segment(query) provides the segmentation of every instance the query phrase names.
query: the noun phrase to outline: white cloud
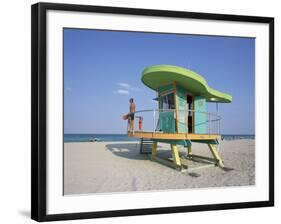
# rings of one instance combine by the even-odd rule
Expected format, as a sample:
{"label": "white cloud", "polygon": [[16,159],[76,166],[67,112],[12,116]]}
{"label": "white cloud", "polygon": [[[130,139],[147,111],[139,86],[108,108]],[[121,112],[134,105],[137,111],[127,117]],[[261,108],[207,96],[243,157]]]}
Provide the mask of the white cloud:
{"label": "white cloud", "polygon": [[129,95],[130,94],[128,90],[118,89],[120,90],[114,91],[113,92],[114,94],[127,95]]}
{"label": "white cloud", "polygon": [[134,87],[127,83],[117,83],[117,85],[127,90],[133,91],[135,92],[139,92],[142,90],[136,87]]}
{"label": "white cloud", "polygon": [[127,83],[117,83],[117,85],[118,85],[125,88],[129,89],[131,86]]}

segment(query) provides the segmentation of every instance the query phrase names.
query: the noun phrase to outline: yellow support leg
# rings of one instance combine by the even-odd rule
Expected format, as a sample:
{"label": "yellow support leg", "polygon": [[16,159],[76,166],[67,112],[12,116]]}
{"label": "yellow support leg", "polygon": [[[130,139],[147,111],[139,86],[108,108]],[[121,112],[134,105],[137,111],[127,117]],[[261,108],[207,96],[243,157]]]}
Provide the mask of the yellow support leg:
{"label": "yellow support leg", "polygon": [[188,151],[187,154],[188,158],[192,158],[192,150],[191,146],[189,146],[187,147]]}
{"label": "yellow support leg", "polygon": [[157,142],[155,141],[153,141],[152,148],[152,156],[156,156],[157,152]]}
{"label": "yellow support leg", "polygon": [[211,144],[208,144],[210,150],[214,158],[218,161],[218,164],[222,169],[224,166],[223,162],[217,150],[215,145]]}
{"label": "yellow support leg", "polygon": [[176,165],[180,167],[181,167],[181,163],[178,150],[176,145],[171,144],[171,148],[173,159],[173,161],[175,164]]}

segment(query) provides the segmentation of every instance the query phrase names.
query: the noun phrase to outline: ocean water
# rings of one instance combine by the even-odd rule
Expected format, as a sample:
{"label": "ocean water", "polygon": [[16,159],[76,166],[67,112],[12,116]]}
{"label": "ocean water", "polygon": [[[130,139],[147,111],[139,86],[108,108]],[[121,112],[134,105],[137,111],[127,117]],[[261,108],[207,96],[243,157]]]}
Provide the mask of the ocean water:
{"label": "ocean water", "polygon": [[64,142],[81,142],[100,141],[105,142],[116,141],[135,141],[139,139],[135,138],[129,137],[125,134],[64,134]]}
{"label": "ocean water", "polygon": [[255,139],[255,135],[221,135],[222,140],[231,140],[246,139],[253,139],[253,140]]}
{"label": "ocean water", "polygon": [[[136,138],[133,138],[129,137],[125,134],[64,134],[64,142],[82,142],[99,141],[103,142],[118,141],[137,141],[140,139]],[[222,135],[222,140],[229,140],[248,139],[255,139],[255,136],[253,135]]]}

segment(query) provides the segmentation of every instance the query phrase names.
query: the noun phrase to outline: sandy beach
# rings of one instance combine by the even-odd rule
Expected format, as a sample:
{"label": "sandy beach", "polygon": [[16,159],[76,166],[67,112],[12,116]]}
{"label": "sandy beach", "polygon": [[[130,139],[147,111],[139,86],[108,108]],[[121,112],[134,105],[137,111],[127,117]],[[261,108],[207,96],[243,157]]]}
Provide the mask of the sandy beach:
{"label": "sandy beach", "polygon": [[[255,184],[255,140],[244,140],[221,141],[219,153],[223,159],[226,166],[234,169],[228,173],[217,167],[212,167],[196,170],[195,172],[201,176],[193,177],[187,173],[183,173],[150,160],[150,155],[144,155],[139,153],[139,142],[96,142],[74,143],[64,143],[64,194],[79,194],[136,191],[161,190],[173,189],[202,188],[232,186],[246,186]],[[207,144],[193,143],[192,147],[193,153],[212,157]],[[159,144],[158,151],[160,155],[169,155],[171,147],[167,144]],[[186,148],[179,147],[181,155],[186,155]]]}

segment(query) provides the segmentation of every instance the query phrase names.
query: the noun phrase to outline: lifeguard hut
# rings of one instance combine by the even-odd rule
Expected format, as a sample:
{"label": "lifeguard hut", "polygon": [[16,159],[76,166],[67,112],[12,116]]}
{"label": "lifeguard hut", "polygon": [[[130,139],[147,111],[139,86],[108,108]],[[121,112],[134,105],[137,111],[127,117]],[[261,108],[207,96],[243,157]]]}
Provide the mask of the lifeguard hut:
{"label": "lifeguard hut", "polygon": [[[185,170],[189,169],[188,164],[185,160],[193,160],[205,162],[224,168],[224,164],[218,152],[217,148],[220,138],[220,117],[217,113],[207,113],[207,103],[230,103],[232,99],[231,95],[220,92],[208,86],[206,80],[198,74],[190,70],[181,67],[169,65],[156,65],[148,67],[143,70],[141,80],[146,86],[156,91],[157,96],[154,100],[158,101],[158,109],[152,110],[144,110],[135,112],[136,117],[142,117],[143,126],[140,130],[136,125],[133,130],[128,130],[128,136],[152,140],[152,144],[151,159],[180,170]],[[192,154],[192,142],[207,144],[212,154],[213,158]],[[163,158],[157,155],[157,142],[167,143],[171,145],[171,150],[172,158]],[[187,148],[185,157],[180,156],[177,145],[181,145]]]}

